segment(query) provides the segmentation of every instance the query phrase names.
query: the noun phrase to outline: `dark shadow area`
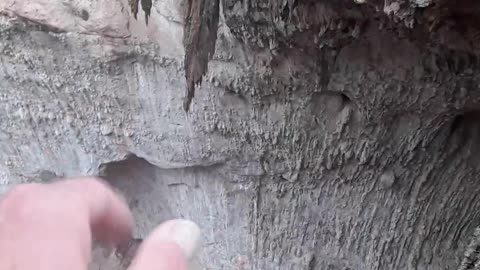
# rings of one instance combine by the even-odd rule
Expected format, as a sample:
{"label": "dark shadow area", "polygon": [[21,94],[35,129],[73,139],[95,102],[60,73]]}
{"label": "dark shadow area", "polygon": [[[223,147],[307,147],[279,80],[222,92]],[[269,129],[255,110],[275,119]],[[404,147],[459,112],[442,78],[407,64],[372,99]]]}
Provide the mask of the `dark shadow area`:
{"label": "dark shadow area", "polygon": [[84,21],[88,21],[90,16],[88,11],[84,9],[81,11],[81,17]]}
{"label": "dark shadow area", "polygon": [[447,142],[452,144],[457,147],[457,149],[467,145],[471,148],[480,149],[480,110],[471,110],[455,116],[451,122]]}

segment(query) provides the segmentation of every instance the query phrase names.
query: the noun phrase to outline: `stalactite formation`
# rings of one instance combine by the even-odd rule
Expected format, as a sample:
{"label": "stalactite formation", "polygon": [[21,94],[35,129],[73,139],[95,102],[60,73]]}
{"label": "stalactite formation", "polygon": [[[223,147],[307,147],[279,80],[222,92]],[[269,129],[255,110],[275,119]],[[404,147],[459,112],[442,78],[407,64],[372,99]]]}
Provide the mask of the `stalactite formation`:
{"label": "stalactite formation", "polygon": [[148,26],[149,17],[151,13],[152,4],[152,0],[141,0],[141,2],[142,8],[145,14],[145,21]]}
{"label": "stalactite formation", "polygon": [[[145,21],[148,26],[149,17],[151,13],[152,4],[152,0],[141,0],[141,2],[142,8],[145,14]],[[135,19],[137,19],[138,12],[138,8],[140,3],[140,0],[129,0],[129,3],[131,11]]]}
{"label": "stalactite formation", "polygon": [[138,12],[139,0],[129,0],[129,5],[132,13],[135,19],[137,19]]}
{"label": "stalactite formation", "polygon": [[185,61],[184,65],[187,84],[186,96],[184,102],[184,110],[188,111],[192,100],[194,96],[195,88],[200,83],[208,68],[208,63],[215,51],[215,46],[217,35],[219,16],[219,0],[188,0],[187,12],[184,30]]}

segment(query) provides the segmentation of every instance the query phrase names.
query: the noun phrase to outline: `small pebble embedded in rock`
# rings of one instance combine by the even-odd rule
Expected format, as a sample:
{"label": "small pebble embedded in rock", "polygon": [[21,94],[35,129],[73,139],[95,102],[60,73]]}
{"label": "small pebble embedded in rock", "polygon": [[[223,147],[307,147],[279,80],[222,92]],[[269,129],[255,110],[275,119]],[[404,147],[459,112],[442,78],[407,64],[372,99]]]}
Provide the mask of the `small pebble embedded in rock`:
{"label": "small pebble embedded in rock", "polygon": [[100,131],[102,135],[107,136],[112,134],[113,133],[113,129],[112,126],[111,126],[107,124],[102,124],[100,127]]}

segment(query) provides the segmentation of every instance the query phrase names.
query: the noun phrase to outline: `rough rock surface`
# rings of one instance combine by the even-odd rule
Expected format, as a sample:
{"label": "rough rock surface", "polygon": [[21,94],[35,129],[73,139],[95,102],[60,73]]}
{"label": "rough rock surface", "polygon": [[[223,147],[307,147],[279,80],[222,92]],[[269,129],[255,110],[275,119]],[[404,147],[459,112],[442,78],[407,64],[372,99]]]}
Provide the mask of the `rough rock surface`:
{"label": "rough rock surface", "polygon": [[[457,269],[474,228],[480,223],[479,179],[480,113],[480,60],[470,40],[455,38],[455,31],[438,27],[426,41],[422,28],[412,28],[408,18],[416,18],[409,8],[387,6],[402,23],[383,15],[373,21],[366,18],[371,6],[348,4],[348,11],[340,9],[331,0],[319,5],[309,1],[276,1],[283,6],[272,6],[273,1],[223,1],[215,56],[187,114],[182,108],[185,88],[182,39],[183,18],[176,0],[155,0],[148,27],[142,20],[143,13],[136,22],[129,12],[126,1],[70,0],[5,0],[0,3],[0,157],[1,189],[26,181],[48,181],[58,176],[102,175],[126,194],[138,222],[136,236],[143,237],[159,222],[172,217],[184,217],[196,221],[204,230],[204,244],[197,260],[203,269],[350,269],[354,270],[387,269]],[[430,1],[417,1],[418,6],[428,6]],[[457,43],[446,42],[446,36]]]}

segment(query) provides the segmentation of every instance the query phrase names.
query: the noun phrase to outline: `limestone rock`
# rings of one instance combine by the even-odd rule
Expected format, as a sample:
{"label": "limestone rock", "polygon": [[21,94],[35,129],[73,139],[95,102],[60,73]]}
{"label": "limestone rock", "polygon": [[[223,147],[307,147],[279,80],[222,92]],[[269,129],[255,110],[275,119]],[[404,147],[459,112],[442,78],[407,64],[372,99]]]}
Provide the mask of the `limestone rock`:
{"label": "limestone rock", "polygon": [[[475,38],[477,23],[470,11],[455,11],[458,16],[433,10],[433,1],[398,1],[385,13],[385,1],[368,1],[360,5],[352,1],[250,1],[224,0],[220,10],[215,53],[209,64],[203,81],[187,114],[182,107],[185,88],[183,30],[184,26],[183,1],[161,0],[153,2],[148,27],[143,20],[144,12],[140,9],[138,22],[130,14],[127,1],[59,0],[6,0],[0,3],[0,191],[14,184],[75,175],[101,175],[125,194],[137,221],[135,237],[143,238],[159,223],[170,218],[188,218],[198,223],[204,232],[204,244],[197,260],[202,269],[453,269],[458,268],[479,220],[479,154],[480,64]],[[101,133],[100,126],[106,123],[112,127]],[[469,36],[462,34],[461,29],[468,29]]]}

